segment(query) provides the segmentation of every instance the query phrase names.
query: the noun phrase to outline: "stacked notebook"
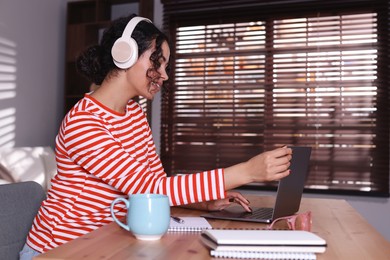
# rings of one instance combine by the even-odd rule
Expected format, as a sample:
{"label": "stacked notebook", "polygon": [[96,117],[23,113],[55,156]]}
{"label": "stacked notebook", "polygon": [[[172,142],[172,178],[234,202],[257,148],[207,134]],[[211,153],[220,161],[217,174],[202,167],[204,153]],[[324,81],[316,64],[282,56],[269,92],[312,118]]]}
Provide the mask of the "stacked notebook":
{"label": "stacked notebook", "polygon": [[327,246],[326,241],[313,233],[306,231],[274,230],[216,230],[212,229],[203,231],[201,236],[201,240],[210,250],[210,255],[214,257],[233,258],[270,259],[316,259],[316,254],[325,252]]}

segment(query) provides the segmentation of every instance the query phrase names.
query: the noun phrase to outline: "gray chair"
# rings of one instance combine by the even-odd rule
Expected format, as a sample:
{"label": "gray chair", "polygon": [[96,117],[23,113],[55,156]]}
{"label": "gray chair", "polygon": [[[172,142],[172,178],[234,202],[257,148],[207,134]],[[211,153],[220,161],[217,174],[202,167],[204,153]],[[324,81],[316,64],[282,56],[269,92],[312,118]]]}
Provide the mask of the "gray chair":
{"label": "gray chair", "polygon": [[25,182],[13,183],[0,185],[0,259],[8,260],[19,259],[19,253],[25,243],[29,231],[32,225],[34,218],[37,213],[42,202],[46,197],[43,187],[39,184],[33,181],[27,181]]}

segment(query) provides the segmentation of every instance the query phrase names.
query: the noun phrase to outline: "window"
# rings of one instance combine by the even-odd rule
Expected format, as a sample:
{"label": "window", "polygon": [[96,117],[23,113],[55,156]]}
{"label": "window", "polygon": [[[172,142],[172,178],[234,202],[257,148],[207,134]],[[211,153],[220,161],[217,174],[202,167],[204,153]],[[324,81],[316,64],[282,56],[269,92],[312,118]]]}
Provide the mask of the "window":
{"label": "window", "polygon": [[[388,47],[389,35],[388,26],[382,26],[384,20],[388,21],[388,3],[381,1],[356,4],[351,1],[350,5],[328,9],[332,1],[327,1],[322,9],[317,5],[302,5],[302,1],[298,4],[268,3],[262,2],[259,7],[249,1],[238,1],[240,8],[230,0],[224,10],[216,4],[217,14],[211,17],[206,13],[213,10],[211,6],[203,7],[193,3],[193,13],[187,5],[184,12],[176,0],[174,6],[165,1],[165,21],[173,42],[172,59],[171,91],[162,104],[162,159],[167,172],[175,173],[189,173],[219,167],[225,167],[248,159],[258,153],[286,144],[313,147],[309,177],[305,184],[307,190],[324,192],[362,194],[389,196],[389,174],[388,73],[381,68],[388,68]],[[294,12],[295,8],[301,12]]]}
{"label": "window", "polygon": [[151,122],[151,101],[150,101],[143,97],[140,96],[135,99],[141,106],[146,115],[148,122]]}

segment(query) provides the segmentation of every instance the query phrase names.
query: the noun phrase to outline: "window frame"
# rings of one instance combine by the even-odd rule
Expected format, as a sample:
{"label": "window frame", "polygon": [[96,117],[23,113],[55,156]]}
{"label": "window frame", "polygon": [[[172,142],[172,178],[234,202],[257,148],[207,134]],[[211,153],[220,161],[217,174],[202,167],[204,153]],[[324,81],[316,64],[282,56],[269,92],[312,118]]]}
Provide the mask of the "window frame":
{"label": "window frame", "polygon": [[[205,7],[198,1],[190,1],[191,5],[187,3],[186,9],[181,9],[180,4],[184,6],[184,1],[171,1],[165,0],[164,2],[164,28],[170,35],[172,47],[171,54],[172,67],[170,78],[172,83],[175,76],[175,44],[176,40],[175,27],[182,26],[195,25],[194,21],[199,20],[203,20],[205,24],[210,24],[218,20],[222,23],[225,22],[231,22],[240,14],[244,16],[243,21],[249,21],[255,17],[267,20],[274,19],[276,11],[279,14],[278,18],[290,18],[312,14],[317,15],[312,12],[320,12],[323,14],[333,14],[338,12],[354,14],[362,12],[363,10],[376,12],[378,16],[379,45],[378,66],[377,74],[379,81],[389,83],[389,78],[386,68],[389,68],[389,29],[387,25],[389,20],[389,3],[385,1],[346,1],[341,7],[338,1],[331,1],[321,4],[316,1],[295,1],[291,4],[282,3],[276,4],[271,1],[266,1],[256,4],[252,1],[230,1],[223,7],[217,5]],[[389,125],[388,120],[377,120],[377,124],[379,128],[387,130],[383,137],[387,144],[382,142],[377,143],[378,147],[382,145],[381,149],[376,149],[375,156],[379,157],[383,156],[388,159],[384,170],[387,170],[387,174],[383,179],[387,184],[384,192],[339,190],[305,188],[306,191],[316,193],[344,194],[385,197],[389,197],[389,154],[388,150],[389,144]],[[172,159],[170,153],[172,149],[171,145],[173,140],[170,128],[173,122],[172,111],[174,104],[162,101],[161,134],[161,158],[165,168],[170,175],[172,167]],[[260,186],[263,190],[275,189],[277,185],[274,183],[270,185],[255,184],[242,187],[251,189]],[[385,108],[381,107],[378,111],[378,118],[388,118],[389,112],[389,108]],[[166,94],[167,99],[173,100],[175,86],[170,86],[174,89]],[[388,99],[388,89],[386,94],[380,96],[382,104],[385,104]],[[387,147],[387,153],[378,156],[378,153],[382,153]],[[213,13],[213,18],[207,18],[209,13]],[[231,13],[235,13],[234,17],[228,15]],[[191,12],[188,4],[193,7]],[[295,9],[297,12],[290,11]],[[234,4],[239,2],[240,5]]]}

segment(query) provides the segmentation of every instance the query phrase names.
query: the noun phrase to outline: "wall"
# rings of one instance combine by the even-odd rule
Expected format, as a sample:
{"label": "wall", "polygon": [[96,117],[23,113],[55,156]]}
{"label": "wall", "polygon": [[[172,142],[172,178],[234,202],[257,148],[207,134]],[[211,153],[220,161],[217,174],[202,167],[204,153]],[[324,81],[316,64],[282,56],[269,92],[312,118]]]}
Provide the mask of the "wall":
{"label": "wall", "polygon": [[36,0],[32,1],[16,0],[1,0],[0,5],[0,146],[53,146],[59,123],[63,115],[63,88],[66,2],[62,0]]}
{"label": "wall", "polygon": [[[0,0],[0,146],[4,143],[11,143],[15,146],[53,146],[58,127],[63,115],[63,91],[65,36],[66,1],[60,0],[36,0],[32,1],[16,0]],[[363,217],[390,241],[390,202],[388,198],[355,197],[349,196],[325,196],[306,194],[304,196],[326,197],[346,199]],[[153,103],[152,129],[157,148],[160,148],[160,99],[157,95]],[[155,0],[155,9],[154,22],[159,28],[162,24],[162,6],[159,0]]]}

